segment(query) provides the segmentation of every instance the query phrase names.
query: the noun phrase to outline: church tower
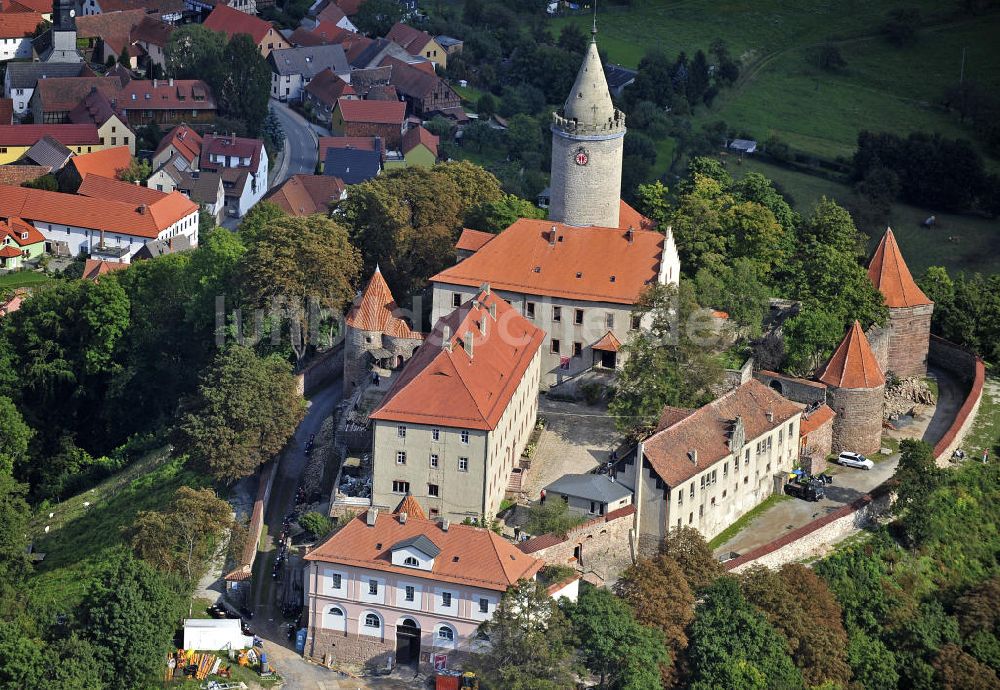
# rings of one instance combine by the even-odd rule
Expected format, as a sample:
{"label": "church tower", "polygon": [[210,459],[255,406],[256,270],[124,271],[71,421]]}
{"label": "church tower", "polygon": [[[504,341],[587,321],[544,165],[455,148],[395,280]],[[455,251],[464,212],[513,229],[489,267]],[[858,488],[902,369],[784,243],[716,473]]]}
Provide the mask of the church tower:
{"label": "church tower", "polygon": [[75,21],[77,14],[77,0],[53,0],[52,27],[49,33],[49,47],[41,56],[42,62],[65,63],[78,63],[84,61],[76,48],[77,32]]}
{"label": "church tower", "polygon": [[596,44],[596,23],[593,35],[575,82],[561,112],[553,113],[549,219],[576,226],[619,227],[623,142],[626,131],[624,114],[614,107]]}

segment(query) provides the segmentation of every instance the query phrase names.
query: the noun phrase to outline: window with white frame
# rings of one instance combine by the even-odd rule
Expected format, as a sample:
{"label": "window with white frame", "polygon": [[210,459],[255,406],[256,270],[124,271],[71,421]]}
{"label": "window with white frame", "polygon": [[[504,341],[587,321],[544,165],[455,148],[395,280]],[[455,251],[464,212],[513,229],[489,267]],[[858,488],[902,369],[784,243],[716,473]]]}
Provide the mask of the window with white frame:
{"label": "window with white frame", "polygon": [[461,443],[465,444],[469,444],[469,431],[464,429],[460,433],[460,439]]}
{"label": "window with white frame", "polygon": [[405,425],[397,425],[397,437],[402,439],[406,439],[406,431],[407,429]]}
{"label": "window with white frame", "polygon": [[431,432],[432,434],[432,440],[435,441],[439,441],[440,439],[440,429],[438,428],[432,428]]}
{"label": "window with white frame", "polygon": [[458,461],[458,470],[461,472],[468,472],[468,464],[469,462],[467,457],[460,457]]}
{"label": "window with white frame", "polygon": [[447,626],[441,626],[439,627],[437,635],[438,640],[443,641],[449,642],[454,641],[454,630]]}
{"label": "window with white frame", "polygon": [[430,468],[439,468],[439,455],[431,453],[430,456]]}
{"label": "window with white frame", "polygon": [[397,480],[392,481],[392,492],[399,494],[405,494],[409,493],[410,489],[410,483],[407,481]]}
{"label": "window with white frame", "polygon": [[[419,567],[419,560],[412,556],[408,556],[403,560],[403,565],[411,567]],[[407,587],[407,590],[412,590],[412,587]],[[412,601],[412,598],[408,598],[407,601]]]}
{"label": "window with white frame", "polygon": [[397,465],[406,465],[406,451],[397,451],[396,455],[396,459]]}
{"label": "window with white frame", "polygon": [[381,627],[381,622],[377,615],[373,613],[367,613],[364,618],[364,626],[367,628],[377,629]]}

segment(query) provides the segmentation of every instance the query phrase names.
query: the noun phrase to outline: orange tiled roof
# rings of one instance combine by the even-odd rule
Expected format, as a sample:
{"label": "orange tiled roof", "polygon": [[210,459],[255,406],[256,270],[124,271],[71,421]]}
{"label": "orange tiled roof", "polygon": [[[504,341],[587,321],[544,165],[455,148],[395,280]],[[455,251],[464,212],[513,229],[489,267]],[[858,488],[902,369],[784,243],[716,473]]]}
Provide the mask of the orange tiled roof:
{"label": "orange tiled roof", "polygon": [[330,201],[339,200],[345,189],[343,181],[337,177],[321,175],[295,174],[268,194],[264,199],[276,204],[289,214],[295,216],[311,215],[317,213],[328,213]]}
{"label": "orange tiled roof", "polygon": [[75,167],[81,178],[93,175],[113,179],[117,179],[118,172],[127,168],[131,163],[131,155],[128,146],[119,146],[76,156],[71,159],[70,164]]}
{"label": "orange tiled roof", "polygon": [[22,251],[15,247],[10,245],[0,246],[0,258],[4,258],[6,259],[13,258],[17,258],[22,255]]}
{"label": "orange tiled roof", "polygon": [[414,518],[424,520],[428,519],[419,503],[411,494],[407,494],[398,505],[394,512],[395,514],[406,513],[409,518]]}
{"label": "orange tiled roof", "polygon": [[[32,225],[19,218],[12,217],[5,223],[0,220],[0,242],[2,242],[5,236],[9,236],[14,243],[21,247],[25,247],[45,241],[43,234]],[[27,238],[22,238],[23,233],[27,235]]]}
{"label": "orange tiled roof", "polygon": [[882,294],[888,307],[893,308],[929,305],[933,303],[916,284],[903,258],[891,228],[888,228],[869,263],[868,275],[873,284]]}
{"label": "orange tiled roof", "polygon": [[800,422],[800,437],[805,436],[814,431],[834,417],[836,413],[828,405],[824,404],[807,415],[803,415]]}
{"label": "orange tiled roof", "polygon": [[413,330],[407,322],[398,316],[398,309],[390,290],[377,266],[374,274],[346,317],[347,325],[360,330],[378,332],[401,338],[422,338],[423,334]]}
{"label": "orange tiled roof", "polygon": [[84,178],[76,194],[89,197],[129,203],[137,206],[145,204],[152,205],[168,196],[167,194],[144,186],[126,182],[116,179],[90,173],[84,175]]}
{"label": "orange tiled roof", "polygon": [[118,97],[117,106],[125,111],[134,110],[216,110],[214,95],[207,83],[201,80],[159,79],[157,80],[133,80],[123,87]]}
{"label": "orange tiled roof", "polygon": [[403,48],[412,55],[421,55],[423,48],[433,39],[428,33],[405,24],[401,22],[397,22],[390,30],[386,36],[390,40]]}
{"label": "orange tiled roof", "polygon": [[205,27],[213,31],[225,33],[228,38],[241,33],[250,35],[255,44],[259,45],[267,35],[269,30],[273,29],[272,25],[256,16],[239,11],[223,3],[218,3],[203,23]]}
{"label": "orange tiled roof", "polygon": [[75,18],[78,36],[82,38],[101,38],[116,54],[120,54],[129,41],[131,32],[146,17],[146,11],[142,9],[131,9],[123,11],[105,11],[99,14],[79,16]]}
{"label": "orange tiled roof", "polygon": [[633,305],[648,284],[656,281],[665,237],[657,232],[635,230],[631,243],[622,229],[597,227],[575,227],[544,220],[519,219],[468,258],[432,277],[431,282],[477,287],[487,281],[496,289],[533,295]]}
{"label": "orange tiled roof", "polygon": [[424,424],[434,424],[487,430],[495,428],[544,338],[545,334],[494,293],[482,289],[477,296],[438,321],[432,333],[411,359],[370,418]]}
{"label": "orange tiled roof", "polygon": [[318,137],[319,159],[321,161],[325,160],[327,150],[331,148],[353,148],[358,150],[375,151],[376,137],[363,137],[331,136],[331,137]]}
{"label": "orange tiled roof", "polygon": [[482,248],[488,242],[497,236],[491,233],[467,228],[463,228],[462,232],[455,246],[456,250],[475,252]]}
{"label": "orange tiled roof", "polygon": [[29,188],[0,185],[0,217],[16,216],[28,220],[101,230],[138,237],[155,238],[172,224],[198,210],[196,205],[178,192],[173,192],[154,204],[147,206],[137,206],[125,202],[91,198],[77,195]]}
{"label": "orange tiled roof", "polygon": [[42,14],[31,12],[5,12],[0,14],[0,38],[5,39],[15,39],[33,36],[32,35],[35,29],[42,21]]}
{"label": "orange tiled roof", "polygon": [[163,137],[153,157],[157,156],[172,145],[177,153],[187,160],[189,164],[193,164],[200,158],[203,138],[186,124],[182,124],[175,127]]}
{"label": "orange tiled roof", "polygon": [[622,346],[618,338],[609,330],[599,341],[592,345],[592,349],[601,351],[618,352]]}
{"label": "orange tiled roof", "polygon": [[86,261],[82,278],[86,280],[96,281],[101,276],[113,272],[128,268],[129,264],[118,262],[104,261],[96,259],[87,259]]}
{"label": "orange tiled roof", "polygon": [[4,12],[10,13],[31,11],[41,14],[51,14],[53,7],[53,3],[49,0],[13,0],[9,3],[4,3]]}
{"label": "orange tiled roof", "polygon": [[[401,523],[397,515],[381,513],[377,517],[374,526],[368,527],[364,513],[352,520],[339,531],[305,556],[305,560],[341,564],[413,577],[423,577],[442,582],[478,587],[502,592],[522,578],[531,579],[543,566],[545,562],[525,554],[498,535],[487,529],[452,523],[446,531],[436,522],[409,516],[405,523]],[[426,571],[391,564],[392,545],[422,535],[430,540],[440,551],[434,559],[432,570]]]}
{"label": "orange tiled roof", "polygon": [[625,229],[631,227],[636,230],[652,230],[656,227],[654,222],[640,213],[623,200],[620,200],[619,227]]}
{"label": "orange tiled roof", "polygon": [[402,126],[405,119],[406,103],[402,101],[368,101],[339,98],[336,106],[340,111],[345,122],[355,122],[381,124],[394,124]]}
{"label": "orange tiled roof", "polygon": [[[800,413],[800,408],[757,380],[752,379],[712,402],[694,411],[656,432],[644,442],[644,453],[661,479],[671,487],[676,486],[731,454],[729,443],[732,424],[738,416],[742,421],[747,442],[769,431],[777,428]],[[689,455],[691,451],[697,451],[697,465]]]}
{"label": "orange tiled roof", "polygon": [[873,388],[885,384],[885,378],[860,323],[856,320],[819,375],[818,380],[830,386],[841,388]]}
{"label": "orange tiled roof", "polygon": [[439,137],[431,133],[421,126],[412,127],[403,135],[402,142],[402,150],[406,154],[418,145],[422,144],[433,153],[436,158],[438,151]]}

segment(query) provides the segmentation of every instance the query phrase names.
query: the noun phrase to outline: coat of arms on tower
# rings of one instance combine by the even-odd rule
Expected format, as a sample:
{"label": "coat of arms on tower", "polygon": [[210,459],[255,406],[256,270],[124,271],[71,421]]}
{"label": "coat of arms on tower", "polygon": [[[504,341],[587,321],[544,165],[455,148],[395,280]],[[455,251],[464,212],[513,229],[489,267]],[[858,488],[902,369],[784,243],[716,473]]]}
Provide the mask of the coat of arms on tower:
{"label": "coat of arms on tower", "polygon": [[580,166],[584,166],[588,164],[589,160],[589,152],[585,148],[581,147],[574,152],[574,160],[576,164]]}

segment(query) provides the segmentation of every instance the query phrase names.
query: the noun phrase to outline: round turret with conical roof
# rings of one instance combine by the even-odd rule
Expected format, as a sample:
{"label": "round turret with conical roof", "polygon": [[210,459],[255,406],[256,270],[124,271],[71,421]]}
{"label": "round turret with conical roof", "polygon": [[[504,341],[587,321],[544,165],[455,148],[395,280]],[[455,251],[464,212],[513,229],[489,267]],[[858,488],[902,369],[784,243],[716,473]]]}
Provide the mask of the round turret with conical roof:
{"label": "round turret with conical roof", "polygon": [[880,449],[883,419],[885,378],[882,370],[859,322],[855,321],[830,359],[819,373],[818,380],[827,385],[827,403],[836,413],[833,425],[832,452],[836,454],[846,450],[867,454],[875,453]]}

